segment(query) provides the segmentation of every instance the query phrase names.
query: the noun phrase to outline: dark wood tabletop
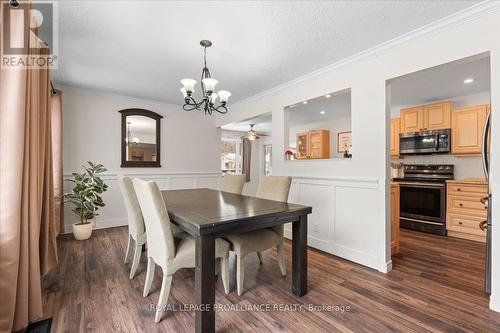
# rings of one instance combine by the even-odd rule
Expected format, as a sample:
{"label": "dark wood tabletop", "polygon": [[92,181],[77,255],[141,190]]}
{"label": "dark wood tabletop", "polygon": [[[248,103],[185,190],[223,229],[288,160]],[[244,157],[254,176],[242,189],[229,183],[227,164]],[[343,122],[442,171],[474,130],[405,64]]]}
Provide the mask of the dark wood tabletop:
{"label": "dark wood tabletop", "polygon": [[312,212],[312,207],[262,199],[208,189],[190,189],[186,190],[174,190],[162,191],[163,196],[171,221],[187,232],[195,237],[195,253],[196,257],[195,278],[195,301],[197,305],[195,313],[195,322],[196,332],[215,332],[215,313],[214,309],[215,297],[215,239],[230,233],[252,231],[291,222],[292,226],[292,294],[301,297],[307,293],[307,215]]}
{"label": "dark wood tabletop", "polygon": [[166,204],[170,219],[192,235],[216,234],[221,235],[225,233],[249,231],[283,223],[281,219],[292,222],[302,215],[311,213],[312,207],[263,199],[209,189],[189,189],[185,190],[175,190],[161,191]]}

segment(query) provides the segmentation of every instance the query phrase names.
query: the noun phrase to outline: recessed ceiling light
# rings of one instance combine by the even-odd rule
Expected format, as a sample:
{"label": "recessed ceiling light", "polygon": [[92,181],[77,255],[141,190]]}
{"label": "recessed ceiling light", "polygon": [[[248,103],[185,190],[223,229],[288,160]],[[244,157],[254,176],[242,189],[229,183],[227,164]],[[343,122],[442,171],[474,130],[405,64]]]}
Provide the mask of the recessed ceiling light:
{"label": "recessed ceiling light", "polygon": [[320,114],[325,114],[326,113],[323,109],[322,111],[321,109]]}
{"label": "recessed ceiling light", "polygon": [[472,83],[476,80],[472,78],[468,78],[463,81],[465,82],[463,83],[468,84]]}
{"label": "recessed ceiling light", "polygon": [[330,98],[331,96],[332,95],[328,94],[324,96],[327,98]]}
{"label": "recessed ceiling light", "polygon": [[304,101],[301,103],[305,104],[308,104],[308,101]]}

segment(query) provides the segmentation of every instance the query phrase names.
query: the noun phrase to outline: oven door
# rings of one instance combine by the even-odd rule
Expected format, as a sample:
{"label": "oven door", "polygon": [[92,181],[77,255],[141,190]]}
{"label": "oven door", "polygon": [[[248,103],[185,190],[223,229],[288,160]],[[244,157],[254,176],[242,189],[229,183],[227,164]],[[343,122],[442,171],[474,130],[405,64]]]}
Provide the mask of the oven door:
{"label": "oven door", "polygon": [[445,202],[446,198],[445,183],[417,182],[399,182],[400,186],[400,216],[412,219],[441,223],[445,224]]}

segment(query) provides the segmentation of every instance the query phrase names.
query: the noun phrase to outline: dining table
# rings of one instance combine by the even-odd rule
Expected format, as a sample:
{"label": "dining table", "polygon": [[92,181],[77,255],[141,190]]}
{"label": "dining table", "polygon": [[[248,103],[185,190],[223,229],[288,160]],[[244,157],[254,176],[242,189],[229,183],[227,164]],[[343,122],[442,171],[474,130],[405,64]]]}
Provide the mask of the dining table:
{"label": "dining table", "polygon": [[168,211],[171,222],[195,238],[195,305],[195,331],[201,333],[215,332],[215,286],[216,282],[215,269],[215,239],[231,233],[242,233],[280,225],[287,223],[292,223],[292,294],[301,297],[307,293],[307,217],[312,211],[312,207],[290,203],[269,200],[205,188],[198,189],[166,190],[161,192]]}

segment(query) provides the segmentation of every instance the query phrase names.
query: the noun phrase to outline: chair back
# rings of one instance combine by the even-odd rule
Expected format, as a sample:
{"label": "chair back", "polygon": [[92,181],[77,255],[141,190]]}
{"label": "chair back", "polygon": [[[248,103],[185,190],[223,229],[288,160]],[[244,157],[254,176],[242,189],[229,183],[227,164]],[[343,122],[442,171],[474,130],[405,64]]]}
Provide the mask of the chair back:
{"label": "chair back", "polygon": [[128,220],[129,233],[132,237],[136,241],[145,234],[145,227],[143,218],[141,210],[134,187],[132,181],[130,177],[120,175],[118,178],[119,185],[124,199]]}
{"label": "chair back", "polygon": [[291,177],[285,176],[265,176],[260,179],[256,195],[257,198],[259,198],[277,201],[283,202],[287,202],[292,179]]}
{"label": "chair back", "polygon": [[160,191],[157,184],[153,181],[145,181],[135,178],[133,182],[144,220],[147,232],[148,256],[153,258],[154,261],[163,268],[166,263],[175,256],[175,245],[171,228],[171,225],[167,209]]}
{"label": "chair back", "polygon": [[226,192],[238,194],[241,194],[246,179],[246,175],[244,174],[230,174],[226,173],[224,176],[221,191]]}

